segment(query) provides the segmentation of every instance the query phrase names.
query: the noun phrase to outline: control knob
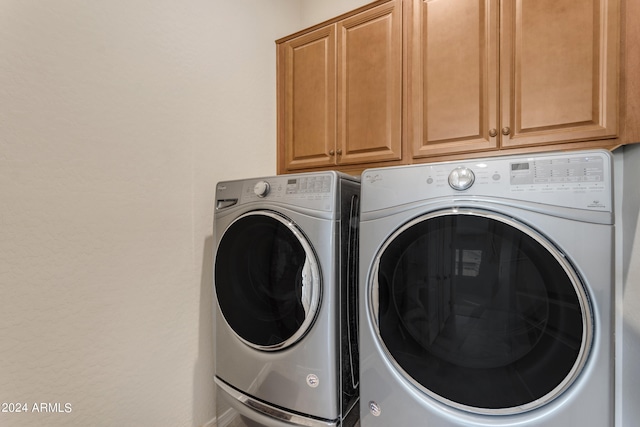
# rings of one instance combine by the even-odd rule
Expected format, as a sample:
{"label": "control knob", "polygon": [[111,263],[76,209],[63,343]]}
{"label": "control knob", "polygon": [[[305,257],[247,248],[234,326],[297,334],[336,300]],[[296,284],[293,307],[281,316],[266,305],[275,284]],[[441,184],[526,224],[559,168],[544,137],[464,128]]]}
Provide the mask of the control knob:
{"label": "control knob", "polygon": [[263,198],[264,197],[268,194],[270,190],[270,186],[268,182],[266,181],[260,181],[255,184],[254,189],[254,194],[259,197]]}
{"label": "control knob", "polygon": [[465,190],[471,187],[475,180],[475,176],[472,170],[466,167],[458,167],[452,171],[449,175],[448,181],[450,186],[454,189],[460,191]]}

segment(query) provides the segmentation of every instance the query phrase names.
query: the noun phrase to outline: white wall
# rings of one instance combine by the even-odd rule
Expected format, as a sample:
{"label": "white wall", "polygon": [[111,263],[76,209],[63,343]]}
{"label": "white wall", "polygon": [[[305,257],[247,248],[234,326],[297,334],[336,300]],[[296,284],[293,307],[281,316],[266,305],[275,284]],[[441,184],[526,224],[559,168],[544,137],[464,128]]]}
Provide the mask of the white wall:
{"label": "white wall", "polygon": [[622,337],[622,342],[619,342],[617,360],[622,363],[618,368],[618,389],[622,400],[618,402],[622,415],[617,422],[624,427],[636,427],[640,418],[640,409],[637,396],[640,389],[640,330],[640,195],[640,145],[626,146],[619,150],[618,157],[622,157],[623,171],[622,175],[623,181],[619,181],[617,198],[622,196],[619,215],[618,234],[620,241],[618,246],[621,250],[621,279],[619,300],[622,304],[622,309],[618,312],[622,315],[621,326],[618,337]]}
{"label": "white wall", "polygon": [[[200,426],[214,416],[211,268],[211,242],[214,186],[217,180],[275,172],[275,39],[301,28],[299,0],[235,0],[231,1],[115,0],[95,2],[76,0],[4,0],[0,2],[0,402],[27,402],[29,414],[0,413],[0,426]],[[70,405],[71,413],[36,413],[32,405],[43,403]]]}
{"label": "white wall", "polygon": [[301,23],[301,27],[300,29],[312,26],[319,23],[372,2],[374,0],[302,0]]}

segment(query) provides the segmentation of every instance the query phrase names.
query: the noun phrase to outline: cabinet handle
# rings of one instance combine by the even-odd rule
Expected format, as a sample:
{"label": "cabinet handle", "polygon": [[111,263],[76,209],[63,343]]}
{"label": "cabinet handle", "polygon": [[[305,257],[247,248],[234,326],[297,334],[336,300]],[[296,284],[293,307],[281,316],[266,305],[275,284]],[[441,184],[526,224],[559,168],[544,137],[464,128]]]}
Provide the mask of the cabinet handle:
{"label": "cabinet handle", "polygon": [[502,130],[502,134],[505,135],[505,136],[510,134],[510,128],[508,127],[503,127]]}
{"label": "cabinet handle", "polygon": [[493,128],[489,130],[489,136],[492,137],[496,137],[497,135],[497,130],[494,128]]}
{"label": "cabinet handle", "polygon": [[330,150],[329,153],[330,156],[334,156],[335,154],[334,150]]}
{"label": "cabinet handle", "polygon": [[342,155],[342,150],[340,149],[338,149],[337,152],[338,155]]}

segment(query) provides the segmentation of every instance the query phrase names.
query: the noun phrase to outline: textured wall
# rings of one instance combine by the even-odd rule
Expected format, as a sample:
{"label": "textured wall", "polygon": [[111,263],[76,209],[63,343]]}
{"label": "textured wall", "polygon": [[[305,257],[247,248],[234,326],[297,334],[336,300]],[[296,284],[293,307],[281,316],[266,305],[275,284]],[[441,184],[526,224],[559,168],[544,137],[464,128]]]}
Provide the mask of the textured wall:
{"label": "textured wall", "polygon": [[115,0],[96,2],[73,0],[8,0],[0,2],[0,403],[8,410],[18,410],[12,403],[27,403],[27,413],[0,413],[0,426],[199,426],[214,417],[211,294],[211,239],[214,184],[217,180],[275,172],[275,39],[298,28],[300,8],[296,0],[177,1],[163,0]]}
{"label": "textured wall", "polygon": [[344,13],[365,5],[374,1],[375,0],[302,0],[301,23],[301,27],[309,27]]}

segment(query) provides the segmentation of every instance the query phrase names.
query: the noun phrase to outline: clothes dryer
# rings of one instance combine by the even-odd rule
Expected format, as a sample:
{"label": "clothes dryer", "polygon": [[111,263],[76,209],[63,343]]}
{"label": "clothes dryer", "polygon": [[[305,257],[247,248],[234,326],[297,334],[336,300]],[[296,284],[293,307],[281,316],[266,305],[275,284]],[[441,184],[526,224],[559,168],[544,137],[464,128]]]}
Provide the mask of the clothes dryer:
{"label": "clothes dryer", "polygon": [[574,426],[613,427],[614,396],[613,379],[614,238],[611,153],[598,150],[483,159],[366,170],[362,177],[360,268],[361,422],[363,427],[413,426],[446,427],[526,426],[531,427]]}
{"label": "clothes dryer", "polygon": [[217,184],[214,220],[215,244],[214,256],[215,322],[216,344],[217,426],[351,426],[358,420],[357,263],[359,196],[359,180],[336,172],[320,172],[222,182]]}

